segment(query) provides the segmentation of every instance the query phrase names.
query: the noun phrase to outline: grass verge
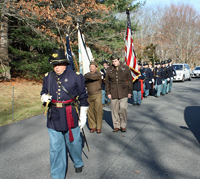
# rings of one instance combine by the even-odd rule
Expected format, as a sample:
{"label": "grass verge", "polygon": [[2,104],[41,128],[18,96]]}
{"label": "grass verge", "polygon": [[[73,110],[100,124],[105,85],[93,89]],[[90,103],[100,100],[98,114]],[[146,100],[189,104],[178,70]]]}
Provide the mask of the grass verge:
{"label": "grass verge", "polygon": [[[21,79],[15,79],[14,83],[14,104],[13,102],[13,82],[1,82],[0,85],[0,126],[25,119],[34,116],[41,114],[45,111],[40,100],[40,92],[42,88],[42,84],[34,82]],[[12,109],[13,103],[14,105],[14,113],[12,113]],[[12,115],[13,117],[13,122],[12,119]]]}

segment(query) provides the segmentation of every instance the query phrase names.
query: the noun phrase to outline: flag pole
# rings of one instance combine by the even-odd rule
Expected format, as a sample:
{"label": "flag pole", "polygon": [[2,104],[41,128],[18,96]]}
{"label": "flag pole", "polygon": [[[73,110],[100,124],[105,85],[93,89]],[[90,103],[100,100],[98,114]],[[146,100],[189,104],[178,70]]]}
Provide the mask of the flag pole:
{"label": "flag pole", "polygon": [[13,123],[14,113],[14,81],[13,84],[13,89],[12,102],[12,121]]}

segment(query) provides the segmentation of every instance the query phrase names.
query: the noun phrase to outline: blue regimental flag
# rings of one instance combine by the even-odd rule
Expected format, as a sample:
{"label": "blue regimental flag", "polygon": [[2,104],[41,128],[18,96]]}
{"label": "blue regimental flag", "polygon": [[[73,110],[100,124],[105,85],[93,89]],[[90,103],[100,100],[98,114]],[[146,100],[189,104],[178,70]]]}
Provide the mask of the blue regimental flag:
{"label": "blue regimental flag", "polygon": [[74,67],[73,58],[71,50],[69,41],[69,37],[67,33],[66,40],[66,57],[69,59],[70,63],[67,67],[68,68],[74,70]]}

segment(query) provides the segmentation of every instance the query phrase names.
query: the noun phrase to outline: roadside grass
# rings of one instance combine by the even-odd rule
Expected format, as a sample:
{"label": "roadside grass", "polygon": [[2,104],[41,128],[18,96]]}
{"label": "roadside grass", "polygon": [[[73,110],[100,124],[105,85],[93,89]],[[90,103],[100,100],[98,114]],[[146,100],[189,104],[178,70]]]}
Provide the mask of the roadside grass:
{"label": "roadside grass", "polygon": [[[40,92],[42,88],[42,84],[34,82],[21,79],[15,79],[14,86],[14,109],[13,122],[19,121],[24,119],[44,113],[44,109],[40,100]],[[13,86],[13,82],[1,82],[0,85],[0,126],[6,125],[7,124],[12,123],[12,106]]]}

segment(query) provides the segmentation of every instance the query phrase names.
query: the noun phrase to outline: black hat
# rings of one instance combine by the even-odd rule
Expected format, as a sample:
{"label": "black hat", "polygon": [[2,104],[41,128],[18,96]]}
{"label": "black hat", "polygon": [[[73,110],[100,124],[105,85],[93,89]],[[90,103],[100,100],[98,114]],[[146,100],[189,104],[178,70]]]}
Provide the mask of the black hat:
{"label": "black hat", "polygon": [[165,61],[163,61],[162,60],[161,65],[164,65],[165,63]]}
{"label": "black hat", "polygon": [[102,64],[106,63],[109,64],[109,62],[105,60],[104,61],[103,59]]}
{"label": "black hat", "polygon": [[138,65],[142,66],[141,62],[138,62]]}
{"label": "black hat", "polygon": [[146,62],[144,62],[143,65],[144,66],[148,65],[148,63]]}
{"label": "black hat", "polygon": [[160,63],[161,62],[156,62],[155,65],[159,65]]}
{"label": "black hat", "polygon": [[70,61],[66,58],[65,54],[64,49],[53,49],[52,52],[52,54],[50,58],[49,59],[49,63],[52,64],[57,64],[66,63],[70,63]]}
{"label": "black hat", "polygon": [[165,63],[166,64],[169,62],[166,60]]}
{"label": "black hat", "polygon": [[172,62],[172,61],[169,57],[168,62],[168,63]]}

